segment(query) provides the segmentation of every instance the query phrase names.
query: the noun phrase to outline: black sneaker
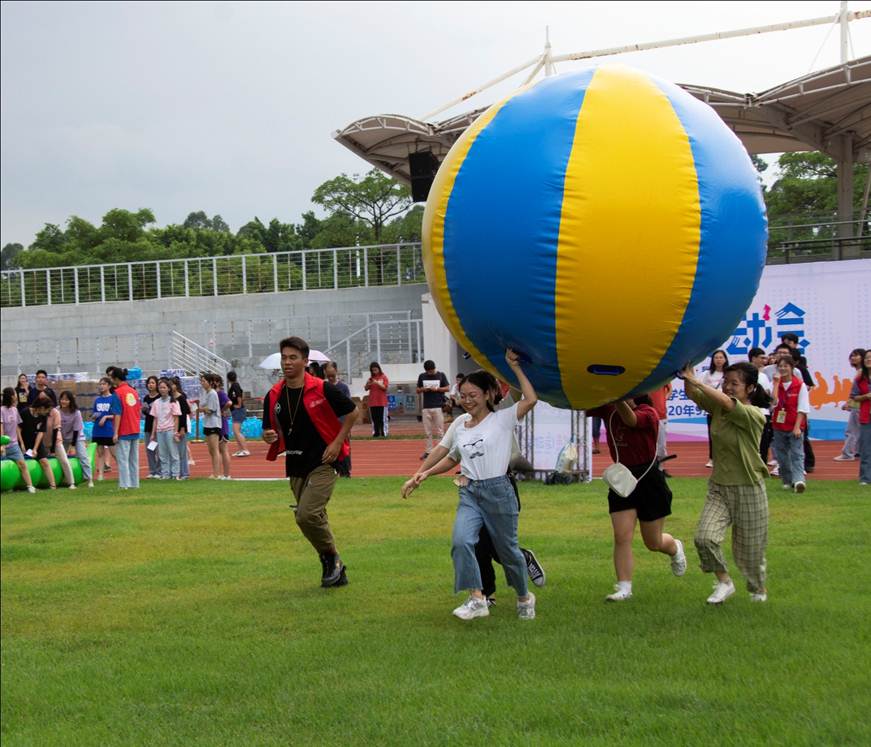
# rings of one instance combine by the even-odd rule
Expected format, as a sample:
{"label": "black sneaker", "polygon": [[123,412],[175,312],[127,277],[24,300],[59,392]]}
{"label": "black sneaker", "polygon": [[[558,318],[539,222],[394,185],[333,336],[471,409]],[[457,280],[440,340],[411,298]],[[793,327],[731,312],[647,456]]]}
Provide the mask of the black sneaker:
{"label": "black sneaker", "polygon": [[496,601],[494,596],[490,596],[486,597],[487,604],[488,608],[492,608],[496,605]]}
{"label": "black sneaker", "polygon": [[339,585],[344,570],[344,566],[338,554],[331,555],[326,553],[324,556],[324,574],[322,580],[322,587],[329,587]]}
{"label": "black sneaker", "polygon": [[321,580],[322,586],[327,586],[326,581],[330,573],[332,565],[331,560],[329,555],[325,553],[320,553],[319,558],[321,562],[322,568],[322,578]]}
{"label": "black sneaker", "polygon": [[545,571],[537,559],[532,551],[524,548],[520,548],[526,562],[529,577],[533,584],[538,587],[544,587],[546,580]]}
{"label": "black sneaker", "polygon": [[421,455],[420,460],[423,461],[427,459],[429,455],[429,453],[430,452],[426,451]]}
{"label": "black sneaker", "polygon": [[334,588],[344,586],[348,584],[348,579],[346,573],[347,568],[343,563],[341,570],[339,578],[330,588]]}

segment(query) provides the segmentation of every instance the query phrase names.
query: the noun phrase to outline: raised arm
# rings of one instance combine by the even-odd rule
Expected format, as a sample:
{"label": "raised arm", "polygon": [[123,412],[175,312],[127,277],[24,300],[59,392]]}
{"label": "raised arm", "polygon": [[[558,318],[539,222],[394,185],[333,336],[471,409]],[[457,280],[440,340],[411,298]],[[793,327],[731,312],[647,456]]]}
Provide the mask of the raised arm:
{"label": "raised arm", "polygon": [[634,411],[625,400],[618,401],[615,406],[616,412],[626,426],[634,429],[637,425],[637,417]]}
{"label": "raised arm", "polygon": [[520,364],[519,355],[510,348],[506,350],[505,358],[507,363],[516,377],[523,398],[518,402],[517,414],[518,421],[522,418],[534,407],[538,400],[537,395],[531,383],[523,371]]}
{"label": "raised arm", "polygon": [[721,406],[724,410],[729,411],[734,410],[734,401],[720,390],[702,383],[697,379],[692,365],[688,364],[681,373],[682,378],[684,379],[687,396],[703,409],[710,411],[710,408],[706,406],[713,402]]}

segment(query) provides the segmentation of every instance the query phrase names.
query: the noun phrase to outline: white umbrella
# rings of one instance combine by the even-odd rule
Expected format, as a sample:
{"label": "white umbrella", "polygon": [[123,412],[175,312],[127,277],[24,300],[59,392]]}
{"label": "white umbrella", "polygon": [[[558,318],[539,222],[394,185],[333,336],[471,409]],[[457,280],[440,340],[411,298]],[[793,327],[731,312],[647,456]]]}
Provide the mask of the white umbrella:
{"label": "white umbrella", "polygon": [[[281,369],[281,357],[279,351],[266,357],[258,366],[263,369],[277,370]],[[326,362],[330,360],[325,354],[317,350],[310,350],[309,355],[309,361]]]}

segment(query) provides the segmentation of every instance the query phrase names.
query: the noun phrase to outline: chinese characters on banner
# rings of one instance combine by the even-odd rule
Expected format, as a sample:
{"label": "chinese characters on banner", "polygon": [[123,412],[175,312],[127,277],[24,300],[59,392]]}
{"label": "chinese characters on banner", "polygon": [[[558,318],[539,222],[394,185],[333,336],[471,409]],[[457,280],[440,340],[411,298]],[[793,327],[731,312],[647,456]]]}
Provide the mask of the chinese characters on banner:
{"label": "chinese characters on banner", "polygon": [[771,307],[765,303],[761,314],[757,311],[749,311],[734,332],[730,342],[725,349],[730,357],[737,356],[746,356],[752,348],[758,347],[768,352],[779,342],[782,335],[790,332],[796,334],[803,354],[811,343],[805,336],[805,319],[806,311],[794,303],[788,302],[775,312],[773,320],[771,316]]}
{"label": "chinese characters on banner", "polygon": [[[747,361],[750,348],[759,347],[771,354],[784,333],[792,332],[798,337],[800,349],[807,359],[809,372],[816,385],[810,391],[810,420],[812,437],[837,440],[843,438],[847,417],[844,407],[855,372],[848,363],[850,350],[871,345],[871,259],[835,262],[819,262],[791,265],[772,265],[765,268],[755,297],[730,337],[719,346],[727,352],[730,362]],[[706,439],[705,413],[686,397],[682,381],[675,379],[668,403],[669,439]],[[697,371],[704,371],[709,363],[708,358],[697,365]]]}

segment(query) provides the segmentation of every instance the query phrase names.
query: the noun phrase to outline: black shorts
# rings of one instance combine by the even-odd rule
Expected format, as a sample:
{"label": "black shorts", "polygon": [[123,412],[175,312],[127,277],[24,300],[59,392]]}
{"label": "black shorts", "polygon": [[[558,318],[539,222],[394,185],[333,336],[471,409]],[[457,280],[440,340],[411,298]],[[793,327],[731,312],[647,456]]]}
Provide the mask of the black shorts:
{"label": "black shorts", "polygon": [[[622,497],[610,489],[608,493],[609,513],[613,513],[635,508],[639,521],[652,521],[671,515],[672,493],[661,470],[655,464],[638,483],[633,492],[627,497]],[[634,466],[626,465],[635,477],[639,478],[649,466],[649,464]]]}
{"label": "black shorts", "polygon": [[224,436],[223,431],[221,427],[208,427],[203,429],[204,436],[208,436],[217,435],[219,438],[219,442],[227,439]]}
{"label": "black shorts", "polygon": [[93,437],[92,442],[100,446],[114,446],[115,443],[112,437]]}

